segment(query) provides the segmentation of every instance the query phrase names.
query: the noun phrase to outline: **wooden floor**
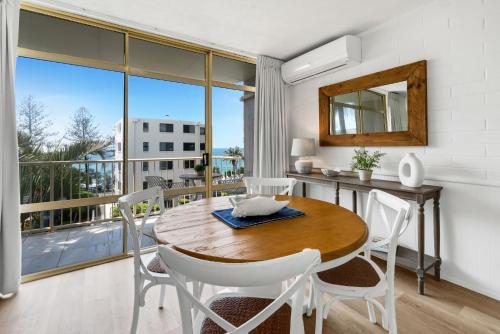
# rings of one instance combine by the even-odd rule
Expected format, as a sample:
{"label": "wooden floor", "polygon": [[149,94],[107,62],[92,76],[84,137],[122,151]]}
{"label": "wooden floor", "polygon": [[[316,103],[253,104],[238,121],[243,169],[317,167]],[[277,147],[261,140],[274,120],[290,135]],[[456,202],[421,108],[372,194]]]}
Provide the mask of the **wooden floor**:
{"label": "wooden floor", "polygon": [[[8,300],[0,300],[0,334],[32,333],[43,334],[55,334],[88,333],[95,334],[128,333],[132,310],[132,259],[127,259],[24,284],[17,296]],[[428,279],[426,284],[427,296],[420,296],[416,294],[415,274],[402,270],[397,270],[397,317],[399,333],[417,333],[421,334],[434,333],[500,333],[500,302],[494,300],[446,282],[438,282]],[[161,312],[157,307],[159,288],[150,289],[146,299],[146,306],[142,308],[139,324],[139,333],[169,334],[181,333],[176,296],[174,288],[167,288],[167,305]],[[324,321],[324,333],[386,333],[379,325],[372,325],[367,319],[365,303],[356,301],[335,304],[330,313],[328,319]],[[305,318],[306,333],[314,333],[314,318]]]}

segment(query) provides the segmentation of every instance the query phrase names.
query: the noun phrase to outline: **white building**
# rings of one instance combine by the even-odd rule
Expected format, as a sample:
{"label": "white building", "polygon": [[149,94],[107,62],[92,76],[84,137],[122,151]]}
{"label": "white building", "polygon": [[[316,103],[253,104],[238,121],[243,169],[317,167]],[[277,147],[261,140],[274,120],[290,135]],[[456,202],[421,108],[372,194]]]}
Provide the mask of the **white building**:
{"label": "white building", "polygon": [[[145,176],[160,176],[169,182],[182,182],[178,175],[189,173],[194,173],[194,166],[200,163],[201,156],[205,151],[205,125],[198,122],[168,119],[156,119],[130,118],[128,122],[128,158],[133,161],[129,164],[128,184],[130,192],[146,188]],[[123,118],[115,124],[115,158],[119,160],[123,159]],[[115,177],[121,181],[121,166],[115,170]],[[117,187],[121,189],[121,184],[117,183]]]}

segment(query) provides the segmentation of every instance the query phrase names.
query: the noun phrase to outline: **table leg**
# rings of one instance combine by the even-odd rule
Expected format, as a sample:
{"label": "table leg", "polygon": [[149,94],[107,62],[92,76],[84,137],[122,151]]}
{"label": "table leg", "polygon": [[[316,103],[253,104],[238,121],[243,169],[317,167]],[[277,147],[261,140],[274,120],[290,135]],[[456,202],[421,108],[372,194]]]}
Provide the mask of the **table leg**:
{"label": "table leg", "polygon": [[439,281],[440,279],[441,260],[440,253],[440,208],[439,204],[440,196],[439,192],[434,199],[433,215],[434,225],[434,247],[435,257],[434,272],[434,276],[435,280]]}
{"label": "table leg", "polygon": [[307,197],[307,189],[306,182],[302,182],[302,197]]}
{"label": "table leg", "polygon": [[338,182],[336,183],[335,196],[335,204],[338,205],[339,205],[339,192],[340,186]]}
{"label": "table leg", "polygon": [[418,286],[418,293],[422,295],[424,294],[424,281],[425,271],[424,267],[425,245],[425,226],[424,207],[425,202],[419,203],[418,214],[418,264],[417,268]]}
{"label": "table leg", "polygon": [[357,191],[352,191],[352,211],[355,213],[357,213]]}

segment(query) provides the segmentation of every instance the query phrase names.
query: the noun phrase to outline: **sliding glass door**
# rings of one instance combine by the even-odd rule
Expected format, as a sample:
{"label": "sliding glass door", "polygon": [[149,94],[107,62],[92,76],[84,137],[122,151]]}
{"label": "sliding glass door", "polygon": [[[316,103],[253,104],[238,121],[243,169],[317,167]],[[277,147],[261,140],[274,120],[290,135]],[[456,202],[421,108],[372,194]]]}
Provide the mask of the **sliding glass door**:
{"label": "sliding glass door", "polygon": [[[23,274],[27,280],[50,275],[56,270],[70,270],[127,256],[132,244],[116,202],[120,195],[159,185],[164,191],[166,208],[170,208],[208,197],[242,192],[242,176],[251,174],[253,147],[253,99],[255,88],[255,64],[251,59],[160,37],[42,9],[25,6],[21,12],[17,82],[19,151],[22,193],[20,222],[23,235]],[[156,245],[153,238],[144,238],[142,246],[146,248]],[[145,205],[139,205],[133,209],[138,219],[143,214]]]}

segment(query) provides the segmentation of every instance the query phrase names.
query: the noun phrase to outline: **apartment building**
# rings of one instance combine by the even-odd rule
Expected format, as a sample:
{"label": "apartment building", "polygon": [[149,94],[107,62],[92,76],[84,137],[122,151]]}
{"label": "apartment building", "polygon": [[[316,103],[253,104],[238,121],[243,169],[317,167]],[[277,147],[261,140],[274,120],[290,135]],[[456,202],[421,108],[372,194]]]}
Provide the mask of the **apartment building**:
{"label": "apartment building", "polygon": [[[184,182],[179,176],[188,173],[194,173],[194,166],[200,163],[201,156],[205,151],[205,129],[204,124],[190,121],[167,119],[130,118],[128,122],[128,157],[130,161],[128,179],[129,189],[133,191],[145,188],[146,184],[145,176],[162,176],[168,182]],[[115,124],[115,157],[119,160],[123,159],[123,118]],[[117,165],[115,172],[115,179],[121,180],[122,167]],[[120,189],[121,185],[117,181],[116,186]]]}

